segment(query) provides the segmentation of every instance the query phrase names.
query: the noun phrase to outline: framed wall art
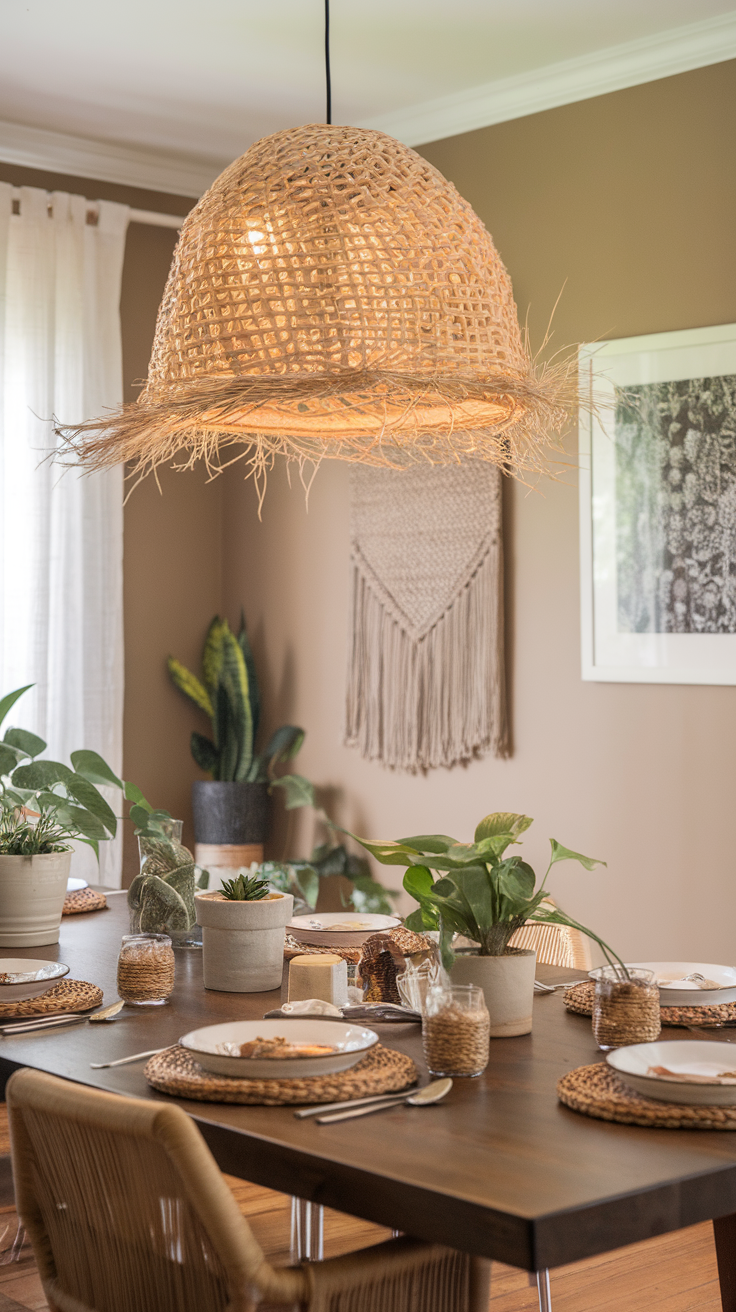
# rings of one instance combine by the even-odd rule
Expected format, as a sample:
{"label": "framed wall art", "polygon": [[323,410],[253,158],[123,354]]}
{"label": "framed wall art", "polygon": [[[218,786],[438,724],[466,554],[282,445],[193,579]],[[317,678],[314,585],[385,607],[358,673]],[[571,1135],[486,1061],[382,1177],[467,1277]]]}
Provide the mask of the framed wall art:
{"label": "framed wall art", "polygon": [[596,397],[592,413],[580,413],[580,495],[582,676],[585,680],[736,685],[736,324],[608,341],[580,347],[579,363],[583,393]]}

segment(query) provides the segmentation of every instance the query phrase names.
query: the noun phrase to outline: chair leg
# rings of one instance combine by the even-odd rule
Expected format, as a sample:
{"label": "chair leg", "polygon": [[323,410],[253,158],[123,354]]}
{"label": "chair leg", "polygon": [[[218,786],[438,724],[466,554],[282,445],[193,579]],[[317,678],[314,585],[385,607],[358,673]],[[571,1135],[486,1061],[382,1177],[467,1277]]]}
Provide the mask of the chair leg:
{"label": "chair leg", "polygon": [[550,1287],[549,1270],[545,1268],[536,1273],[536,1280],[538,1293],[539,1307],[539,1312],[551,1312],[551,1296]]}
{"label": "chair leg", "polygon": [[324,1257],[324,1237],[323,1233],[324,1211],[322,1206],[297,1197],[291,1197],[291,1261],[295,1263],[306,1261],[322,1261]]}

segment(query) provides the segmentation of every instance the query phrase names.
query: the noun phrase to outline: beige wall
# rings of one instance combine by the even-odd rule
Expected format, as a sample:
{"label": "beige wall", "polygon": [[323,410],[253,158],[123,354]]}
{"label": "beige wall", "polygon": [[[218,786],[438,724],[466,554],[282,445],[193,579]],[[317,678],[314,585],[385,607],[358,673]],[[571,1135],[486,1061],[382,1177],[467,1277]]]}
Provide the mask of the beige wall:
{"label": "beige wall", "polygon": [[[271,723],[293,718],[309,731],[299,767],[316,782],[337,789],[340,822],[374,838],[440,830],[467,840],[480,816],[495,809],[524,810],[537,820],[524,849],[536,867],[544,865],[547,836],[608,861],[608,871],[593,875],[571,866],[555,872],[551,887],[568,910],[596,928],[628,957],[691,957],[719,961],[736,960],[736,869],[733,796],[736,779],[736,688],[592,684],[580,679],[577,493],[575,471],[531,494],[517,484],[508,487],[506,533],[514,756],[413,777],[367,763],[341,743],[348,604],[348,469],[336,463],[324,465],[314,481],[307,513],[297,477],[289,490],[282,468],[271,476],[260,523],[253,491],[235,468],[226,475],[223,556],[224,601],[232,615],[243,601],[255,634]],[[736,109],[736,64],[724,64],[432,144],[422,152],[454,181],[487,223],[511,272],[522,320],[527,311],[538,342],[561,286],[567,284],[554,320],[556,344],[736,321],[736,157],[733,126]],[[401,873],[391,868],[382,873],[398,882]]]}

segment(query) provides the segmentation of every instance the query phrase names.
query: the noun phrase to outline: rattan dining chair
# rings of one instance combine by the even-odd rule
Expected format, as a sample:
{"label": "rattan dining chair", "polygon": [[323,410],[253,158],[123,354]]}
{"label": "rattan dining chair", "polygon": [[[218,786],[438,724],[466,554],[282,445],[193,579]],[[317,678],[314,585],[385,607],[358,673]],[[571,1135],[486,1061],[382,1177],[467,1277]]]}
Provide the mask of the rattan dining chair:
{"label": "rattan dining chair", "polygon": [[[510,946],[525,949],[534,949],[537,954],[537,964],[557,966],[588,971],[592,965],[589,941],[581,931],[573,927],[554,924],[538,924],[528,921],[511,937]],[[556,909],[556,905],[552,898],[545,898],[541,905],[542,911],[546,908]]]}
{"label": "rattan dining chair", "polygon": [[275,1269],[265,1258],[193,1120],[178,1107],[100,1092],[26,1068],[13,1074],[6,1087],[18,1212],[28,1231],[51,1312],[253,1312],[257,1307],[326,1312],[488,1312],[490,1264],[444,1247],[406,1238],[396,1239],[339,1258],[293,1268]]}

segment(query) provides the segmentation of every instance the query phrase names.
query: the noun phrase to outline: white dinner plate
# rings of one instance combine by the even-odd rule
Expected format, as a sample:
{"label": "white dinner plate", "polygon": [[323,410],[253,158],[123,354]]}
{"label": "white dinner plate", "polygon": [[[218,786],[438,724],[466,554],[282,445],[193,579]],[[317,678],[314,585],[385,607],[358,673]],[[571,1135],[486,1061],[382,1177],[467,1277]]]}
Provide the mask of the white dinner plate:
{"label": "white dinner plate", "polygon": [[[377,1034],[366,1027],[339,1022],[287,1018],[255,1021],[229,1022],[207,1027],[191,1032],[180,1039],[180,1044],[189,1051],[203,1068],[216,1074],[242,1078],[267,1079],[299,1078],[329,1074],[346,1070],[355,1065],[378,1040]],[[327,1044],[335,1050],[327,1056],[283,1058],[250,1058],[231,1055],[228,1051],[229,1044],[237,1046],[257,1038],[281,1037],[292,1043]]]}
{"label": "white dinner plate", "polygon": [[651,1067],[660,1066],[683,1075],[713,1076],[736,1070],[736,1047],[719,1042],[692,1040],[676,1040],[640,1044],[623,1047],[607,1054],[606,1060],[622,1080],[644,1096],[655,1100],[683,1104],[736,1106],[736,1078],[731,1085],[710,1085],[696,1082],[690,1083],[646,1074]]}
{"label": "white dinner plate", "polygon": [[[627,967],[652,970],[660,987],[660,1006],[710,1006],[736,1002],[736,967],[694,962],[628,962]],[[679,983],[677,987],[672,986],[678,981],[683,981],[684,976],[697,973],[721,985],[717,990],[702,990],[695,982]],[[599,968],[588,973],[592,979],[597,978]]]}
{"label": "white dinner plate", "polygon": [[58,981],[69,973],[69,966],[62,963],[52,961],[26,958],[0,958],[0,1002],[24,1001],[41,995],[54,986]]}
{"label": "white dinner plate", "polygon": [[327,947],[339,945],[346,947],[361,946],[366,939],[377,932],[387,932],[401,924],[400,918],[395,916],[357,913],[347,910],[339,913],[313,913],[309,915],[294,917],[287,926],[287,930],[295,939],[308,945]]}

